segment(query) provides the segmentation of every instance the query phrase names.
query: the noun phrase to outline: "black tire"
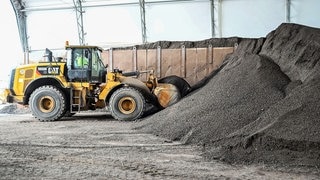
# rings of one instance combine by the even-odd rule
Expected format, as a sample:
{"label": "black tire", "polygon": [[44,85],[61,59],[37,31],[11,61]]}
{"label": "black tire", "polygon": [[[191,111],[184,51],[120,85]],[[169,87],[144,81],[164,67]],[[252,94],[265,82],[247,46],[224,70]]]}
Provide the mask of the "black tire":
{"label": "black tire", "polygon": [[179,90],[181,97],[181,98],[185,96],[190,92],[191,88],[191,87],[188,82],[183,79],[183,78],[173,75],[172,76],[168,76],[163,78],[157,81],[160,83],[165,83],[174,85]]}
{"label": "black tire", "polygon": [[114,92],[111,96],[109,102],[109,109],[111,114],[115,119],[128,121],[131,120],[135,120],[141,117],[144,113],[146,109],[146,101],[143,95],[140,91],[135,88],[131,87],[122,87]]}
{"label": "black tire", "polygon": [[54,121],[59,119],[64,115],[66,111],[66,107],[65,96],[62,92],[62,91],[53,86],[43,86],[38,88],[32,93],[30,97],[29,102],[30,109],[34,117],[43,122],[44,121]]}

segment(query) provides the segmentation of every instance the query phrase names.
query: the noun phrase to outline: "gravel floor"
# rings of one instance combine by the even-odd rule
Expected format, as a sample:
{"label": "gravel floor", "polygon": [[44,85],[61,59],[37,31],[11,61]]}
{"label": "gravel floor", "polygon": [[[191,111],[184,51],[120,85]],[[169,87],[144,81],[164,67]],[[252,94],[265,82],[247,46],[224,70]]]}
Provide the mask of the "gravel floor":
{"label": "gravel floor", "polygon": [[17,115],[0,114],[0,179],[318,179],[320,175],[317,171],[303,168],[289,169],[284,169],[277,167],[267,167],[262,164],[251,166],[227,164],[219,161],[206,161],[202,156],[201,146],[183,145],[179,142],[173,142],[165,138],[158,137],[150,134],[141,133],[131,129],[135,122],[121,122],[113,120],[110,115],[98,114],[85,114],[81,113],[72,117],[49,123],[39,122],[29,114]]}

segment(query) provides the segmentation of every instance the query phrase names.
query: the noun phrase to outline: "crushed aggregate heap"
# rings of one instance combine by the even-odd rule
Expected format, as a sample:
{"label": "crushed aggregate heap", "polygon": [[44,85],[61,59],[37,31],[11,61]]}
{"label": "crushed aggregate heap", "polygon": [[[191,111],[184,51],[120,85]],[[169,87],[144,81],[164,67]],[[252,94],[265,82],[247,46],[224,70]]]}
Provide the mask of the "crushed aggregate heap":
{"label": "crushed aggregate heap", "polygon": [[264,38],[254,39],[238,39],[239,44],[234,53],[226,57],[222,66],[205,79],[203,86],[197,88],[181,101],[135,124],[136,129],[183,142],[203,146],[204,155],[210,159],[218,159],[232,163],[264,163],[292,165],[313,166],[319,167],[320,163],[320,53],[320,29],[295,24],[283,23]]}

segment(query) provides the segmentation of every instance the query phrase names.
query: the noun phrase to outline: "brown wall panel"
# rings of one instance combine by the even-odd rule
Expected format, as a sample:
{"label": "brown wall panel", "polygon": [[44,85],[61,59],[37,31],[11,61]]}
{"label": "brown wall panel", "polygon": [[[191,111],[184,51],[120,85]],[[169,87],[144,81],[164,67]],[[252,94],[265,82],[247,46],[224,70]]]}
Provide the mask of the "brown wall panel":
{"label": "brown wall panel", "polygon": [[213,68],[216,69],[221,65],[226,55],[232,53],[234,49],[233,47],[216,47],[214,48],[213,49]]}
{"label": "brown wall panel", "polygon": [[[207,48],[186,48],[182,47],[181,49],[144,49],[136,50],[135,48],[130,50],[108,50],[103,53],[104,62],[110,66],[109,71],[113,68],[117,68],[121,69],[126,72],[140,70],[138,71],[153,70],[159,79],[160,78],[171,75],[176,75],[182,77],[190,83],[190,85],[193,85],[204,78],[206,76],[221,65],[226,55],[233,52],[234,48],[232,47],[214,47],[210,46]],[[141,81],[146,79],[146,74],[142,74],[140,77]]]}
{"label": "brown wall panel", "polygon": [[[146,71],[153,70],[155,74],[157,70],[157,50],[153,49],[147,49],[149,50],[142,49],[144,50],[137,50],[137,66],[135,70],[142,71]],[[142,73],[139,78],[142,80],[146,80],[147,79],[147,75],[146,73]]]}
{"label": "brown wall panel", "polygon": [[146,53],[147,55],[146,50],[138,50],[137,55],[137,70],[141,71],[145,71],[147,66],[147,62],[146,62],[147,60]]}
{"label": "brown wall panel", "polygon": [[147,54],[145,55],[147,59],[146,62],[146,69],[149,70],[153,70],[155,74],[157,70],[157,50],[153,49],[149,49],[147,52]]}
{"label": "brown wall panel", "polygon": [[196,53],[197,51],[196,63],[197,61],[196,70],[196,82],[197,82],[202,79],[208,74],[207,70],[208,66],[208,58],[207,56],[208,48],[197,48]]}
{"label": "brown wall panel", "polygon": [[161,54],[161,77],[169,76],[170,75],[176,75],[180,76],[181,60],[181,49],[162,49]]}
{"label": "brown wall panel", "polygon": [[133,63],[132,50],[116,50],[118,51],[113,51],[113,68],[117,68],[123,70],[124,72],[128,72],[133,71]]}
{"label": "brown wall panel", "polygon": [[212,66],[212,64],[208,63],[211,61],[208,59],[213,57],[211,56],[210,55],[209,57],[208,52],[212,52],[207,48],[190,48],[186,49],[186,79],[190,84],[194,84],[205,77],[209,73],[210,66]]}
{"label": "brown wall panel", "polygon": [[152,70],[156,71],[157,65],[157,50],[137,50],[137,54],[138,68],[137,70]]}
{"label": "brown wall panel", "polygon": [[110,55],[109,50],[105,50],[107,51],[103,51],[101,54],[101,57],[105,66],[106,65],[108,64],[109,66],[109,53]]}
{"label": "brown wall panel", "polygon": [[196,48],[189,48],[187,49],[186,50],[186,80],[191,84],[193,84],[193,82],[196,82],[196,78],[197,62],[197,52]]}

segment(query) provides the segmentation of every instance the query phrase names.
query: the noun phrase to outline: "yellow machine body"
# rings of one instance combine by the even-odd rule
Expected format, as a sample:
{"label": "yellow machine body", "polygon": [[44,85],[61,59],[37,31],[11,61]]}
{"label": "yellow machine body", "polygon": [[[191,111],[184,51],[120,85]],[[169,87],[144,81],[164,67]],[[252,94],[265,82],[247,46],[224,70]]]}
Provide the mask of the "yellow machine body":
{"label": "yellow machine body", "polygon": [[[101,48],[94,46],[72,46],[66,45],[67,55],[64,61],[53,61],[51,51],[47,49],[46,52],[48,58],[48,62],[42,62],[20,66],[12,70],[10,82],[10,87],[5,91],[7,96],[6,99],[9,102],[15,102],[29,106],[34,116],[41,121],[51,121],[56,120],[65,116],[87,110],[93,110],[103,108],[110,111],[114,118],[121,120],[133,120],[142,117],[147,108],[147,104],[151,104],[160,108],[164,108],[178,101],[181,97],[181,89],[178,88],[179,84],[185,83],[185,88],[189,86],[185,81],[178,79],[179,83],[159,83],[152,71],[142,72],[148,74],[148,79],[144,82],[136,78],[141,72],[137,72],[123,73],[121,70],[115,69],[111,72],[107,72],[100,57]],[[87,63],[78,64],[80,56],[87,59]],[[174,77],[175,81],[178,78]]]}

